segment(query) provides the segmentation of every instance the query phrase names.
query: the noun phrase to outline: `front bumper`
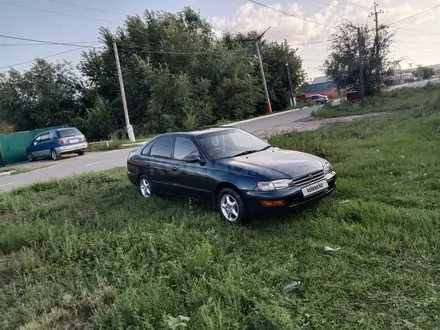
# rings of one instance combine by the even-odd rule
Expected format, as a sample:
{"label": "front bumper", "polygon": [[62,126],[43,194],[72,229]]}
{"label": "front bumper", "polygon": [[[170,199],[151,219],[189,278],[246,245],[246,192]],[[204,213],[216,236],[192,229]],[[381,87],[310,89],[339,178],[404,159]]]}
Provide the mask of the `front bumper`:
{"label": "front bumper", "polygon": [[83,150],[86,150],[88,146],[87,142],[81,142],[83,143],[78,143],[70,145],[66,145],[64,146],[62,145],[56,148],[55,149],[58,154],[61,154],[72,153]]}
{"label": "front bumper", "polygon": [[[335,172],[326,175],[325,178],[328,184],[328,188],[310,196],[304,197],[302,190],[305,186],[294,187],[287,189],[269,192],[255,191],[248,191],[244,194],[244,198],[247,209],[251,216],[258,216],[279,211],[287,211],[292,210],[304,205],[321,199],[331,194],[335,190],[337,176]],[[280,206],[263,206],[261,201],[278,201],[280,200],[284,201],[284,205]]]}

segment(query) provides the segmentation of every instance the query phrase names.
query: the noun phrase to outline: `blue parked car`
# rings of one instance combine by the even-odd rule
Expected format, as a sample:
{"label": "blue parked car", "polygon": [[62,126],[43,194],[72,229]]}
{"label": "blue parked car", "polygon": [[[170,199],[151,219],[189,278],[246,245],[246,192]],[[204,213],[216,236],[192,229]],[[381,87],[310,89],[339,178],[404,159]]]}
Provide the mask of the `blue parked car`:
{"label": "blue parked car", "polygon": [[76,128],[70,127],[66,128],[56,129],[38,134],[32,141],[31,141],[26,149],[27,157],[28,161],[32,161],[39,158],[51,158],[54,160],[59,160],[62,154],[69,154],[76,153],[79,155],[84,155],[88,145],[85,136]]}

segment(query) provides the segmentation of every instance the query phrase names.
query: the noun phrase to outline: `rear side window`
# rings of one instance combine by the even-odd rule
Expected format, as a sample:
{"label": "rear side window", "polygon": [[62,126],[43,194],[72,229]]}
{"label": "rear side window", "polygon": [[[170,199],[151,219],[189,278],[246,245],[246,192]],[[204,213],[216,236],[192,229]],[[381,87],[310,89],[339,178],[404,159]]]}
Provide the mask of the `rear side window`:
{"label": "rear side window", "polygon": [[150,143],[149,143],[142,149],[141,154],[143,156],[148,156],[150,155],[150,151],[154,142]]}
{"label": "rear side window", "polygon": [[171,152],[173,141],[173,137],[171,136],[165,136],[157,139],[153,146],[152,146],[150,154],[152,157],[171,158]]}
{"label": "rear side window", "polygon": [[63,138],[75,136],[79,135],[83,135],[82,134],[78,129],[74,128],[71,128],[67,129],[59,130],[58,133],[59,138]]}

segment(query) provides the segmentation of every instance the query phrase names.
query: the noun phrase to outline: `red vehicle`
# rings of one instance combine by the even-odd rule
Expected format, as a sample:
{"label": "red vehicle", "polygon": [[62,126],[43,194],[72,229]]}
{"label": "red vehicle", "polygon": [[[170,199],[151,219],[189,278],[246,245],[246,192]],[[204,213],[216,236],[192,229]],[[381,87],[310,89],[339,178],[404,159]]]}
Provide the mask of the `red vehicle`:
{"label": "red vehicle", "polygon": [[351,102],[352,103],[357,103],[360,99],[361,97],[360,92],[348,92],[346,95],[347,101]]}

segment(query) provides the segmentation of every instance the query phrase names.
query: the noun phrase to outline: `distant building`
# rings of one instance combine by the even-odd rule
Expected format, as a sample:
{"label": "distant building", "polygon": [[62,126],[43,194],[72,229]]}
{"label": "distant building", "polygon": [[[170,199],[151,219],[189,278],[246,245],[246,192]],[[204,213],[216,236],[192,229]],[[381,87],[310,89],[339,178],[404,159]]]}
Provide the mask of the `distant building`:
{"label": "distant building", "polygon": [[336,98],[339,94],[337,87],[333,80],[328,76],[323,76],[314,78],[310,84],[303,86],[302,91],[304,97],[306,98],[311,95],[315,94],[319,94],[324,95],[330,98]]}

